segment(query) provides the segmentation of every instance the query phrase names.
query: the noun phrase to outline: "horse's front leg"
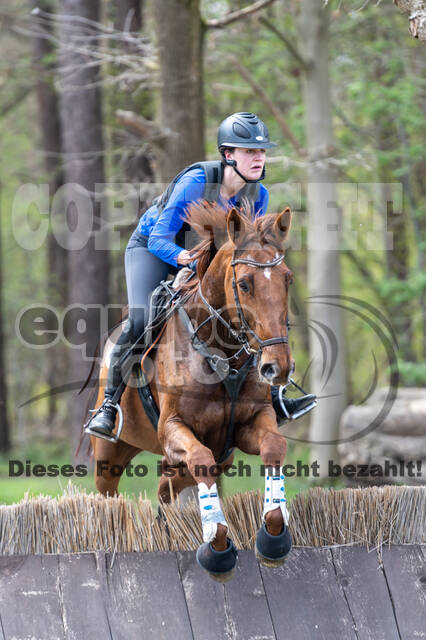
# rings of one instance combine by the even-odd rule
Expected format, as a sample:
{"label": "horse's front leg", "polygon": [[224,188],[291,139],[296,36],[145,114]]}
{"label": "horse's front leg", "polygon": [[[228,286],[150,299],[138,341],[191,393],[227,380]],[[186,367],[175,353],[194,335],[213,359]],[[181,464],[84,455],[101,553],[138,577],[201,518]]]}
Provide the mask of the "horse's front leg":
{"label": "horse's front leg", "polygon": [[199,564],[210,572],[213,577],[222,580],[230,579],[236,562],[237,552],[232,542],[227,536],[228,526],[221,507],[216,482],[216,477],[220,471],[217,466],[212,452],[197,439],[191,429],[176,416],[168,418],[159,428],[160,441],[168,463],[174,465],[184,462],[198,486],[198,497],[202,526],[204,544],[197,550],[197,560]]}
{"label": "horse's front leg", "polygon": [[203,538],[205,542],[211,542],[213,547],[218,551],[223,551],[227,545],[226,533],[228,527],[220,505],[216,484],[217,467],[212,452],[197,439],[191,429],[178,418],[174,417],[165,421],[164,428],[158,429],[161,434],[160,440],[169,465],[176,465],[180,463],[185,463],[192,477],[198,486],[198,493],[203,531]]}
{"label": "horse's front leg", "polygon": [[271,566],[281,564],[291,549],[291,538],[287,528],[289,516],[286,503],[284,480],[282,469],[286,451],[286,440],[278,431],[275,413],[272,408],[268,406],[257,414],[251,424],[237,431],[235,445],[247,454],[260,455],[265,468],[265,487],[263,516],[264,524],[258,533],[256,544],[256,552],[261,561]]}
{"label": "horse's front leg", "polygon": [[[161,465],[162,474],[160,480],[158,488],[158,499],[162,502],[167,504],[171,502],[173,497],[176,497],[183,489],[197,485],[194,479],[185,465],[180,465],[176,467],[169,464],[165,457],[163,459]],[[232,466],[234,454],[231,454],[228,458],[225,463],[217,465],[218,469],[218,475]]]}

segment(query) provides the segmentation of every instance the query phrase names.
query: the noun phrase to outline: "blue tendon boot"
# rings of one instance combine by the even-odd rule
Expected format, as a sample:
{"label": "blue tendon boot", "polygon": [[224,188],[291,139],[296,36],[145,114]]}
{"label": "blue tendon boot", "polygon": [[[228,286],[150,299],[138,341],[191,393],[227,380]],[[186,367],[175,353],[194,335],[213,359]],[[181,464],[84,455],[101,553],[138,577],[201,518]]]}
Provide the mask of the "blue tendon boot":
{"label": "blue tendon boot", "polygon": [[[282,565],[286,560],[291,550],[292,544],[292,540],[290,532],[288,528],[289,518],[289,514],[286,503],[285,488],[285,477],[279,466],[268,470],[265,476],[265,483],[264,506],[262,522],[262,526],[257,533],[255,547],[255,554],[258,560],[264,565],[270,567],[277,567]],[[269,512],[277,509],[278,507],[281,511],[283,519],[283,527],[280,535],[271,535],[267,530],[265,517]]]}

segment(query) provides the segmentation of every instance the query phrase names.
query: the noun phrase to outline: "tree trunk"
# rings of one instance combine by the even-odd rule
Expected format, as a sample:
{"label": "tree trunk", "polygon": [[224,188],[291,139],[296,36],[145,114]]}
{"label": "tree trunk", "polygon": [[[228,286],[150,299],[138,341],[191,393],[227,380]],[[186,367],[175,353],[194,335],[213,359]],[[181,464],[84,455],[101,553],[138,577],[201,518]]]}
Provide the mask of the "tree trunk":
{"label": "tree trunk", "polygon": [[[300,41],[304,43],[304,55],[308,65],[304,73],[303,90],[304,94],[306,143],[311,162],[308,169],[307,202],[309,215],[308,232],[308,282],[311,299],[308,312],[310,328],[310,353],[313,360],[311,374],[312,392],[319,396],[318,407],[311,413],[311,460],[318,460],[320,473],[326,476],[328,460],[337,459],[336,441],[338,437],[339,421],[346,404],[345,355],[342,320],[339,308],[331,305],[339,302],[335,297],[340,295],[340,214],[337,208],[336,177],[335,172],[325,158],[319,162],[319,158],[330,156],[334,148],[328,64],[328,7],[317,0],[302,0],[298,22]],[[318,332],[325,341],[322,349]]]}
{"label": "tree trunk", "polygon": [[[58,97],[53,84],[56,63],[51,61],[56,52],[48,38],[53,29],[51,23],[44,19],[42,23],[36,15],[33,20],[33,66],[37,80],[36,87],[41,135],[41,145],[45,154],[45,167],[49,182],[49,191],[51,200],[63,183],[63,173],[60,159],[61,147],[61,139]],[[48,247],[47,302],[59,312],[64,309],[67,299],[67,252],[57,241],[51,230],[48,237]],[[66,364],[67,353],[62,342],[54,347],[50,347],[47,354],[48,362],[48,382],[51,392],[57,387],[64,383],[67,369]],[[50,426],[56,415],[57,409],[57,396],[54,392],[49,397],[48,422]],[[39,7],[45,12],[49,14],[55,11],[50,1],[45,1],[40,4],[39,0],[31,0],[32,7]],[[62,212],[51,210],[52,215],[62,215]]]}
{"label": "tree trunk", "polygon": [[[85,406],[84,396],[75,396],[88,373],[95,348],[105,328],[102,324],[108,300],[108,287],[109,267],[106,231],[99,230],[104,214],[95,198],[95,184],[104,184],[103,143],[102,120],[99,66],[93,65],[98,59],[90,53],[97,47],[96,28],[92,23],[99,20],[100,0],[61,0],[60,6],[61,16],[60,38],[61,44],[60,67],[61,90],[60,111],[65,162],[65,177],[68,184],[67,197],[67,237],[69,254],[69,303],[76,308],[67,315],[67,338],[76,348],[70,348],[69,381],[75,385],[69,404],[69,423],[74,451],[80,436]],[[74,198],[78,205],[71,204]]]}
{"label": "tree trunk", "polygon": [[394,2],[402,12],[409,15],[409,30],[412,36],[426,42],[426,4],[425,0],[394,0]]}
{"label": "tree trunk", "polygon": [[[168,134],[162,149],[158,151],[159,165],[157,171],[160,180],[166,184],[187,165],[205,159],[203,85],[203,30],[200,13],[199,0],[156,0],[154,4],[154,16],[159,59],[161,88],[160,93],[160,125]],[[182,503],[198,495],[195,488],[184,489],[180,497]]]}
{"label": "tree trunk", "polygon": [[[0,226],[0,452],[7,453],[10,449],[10,428],[8,419],[7,402],[6,366],[5,349],[3,327],[3,310],[2,306],[3,290],[3,271],[1,243],[1,224]],[[1,201],[1,191],[0,193],[0,203]],[[1,214],[0,216],[0,223],[1,221]]]}
{"label": "tree trunk", "polygon": [[[113,132],[111,139],[113,146],[117,146],[119,150],[117,157],[117,169],[122,173],[125,183],[136,183],[135,191],[141,194],[151,191],[143,188],[145,184],[154,182],[155,177],[151,150],[147,149],[144,138],[141,139],[129,130],[121,129]],[[130,31],[134,37],[143,28],[142,13],[145,4],[143,0],[117,0],[114,6],[115,13],[114,20],[116,30],[125,36],[116,43],[117,51],[117,57],[129,51],[139,58],[137,59],[143,64],[141,48],[136,44],[134,39],[129,40],[126,35]],[[125,110],[146,118],[153,119],[154,106],[153,91],[147,88],[135,92],[136,82],[130,82],[128,86],[124,85],[120,92],[114,92],[114,96],[109,96],[109,103],[114,105],[114,112]],[[110,257],[111,262],[110,269],[112,274],[110,296],[114,303],[127,303],[123,256],[118,252],[113,252]],[[139,200],[136,212],[140,215],[150,206],[152,198],[147,199],[142,196]],[[136,226],[136,218],[125,227],[121,227],[122,233],[130,235]],[[116,73],[120,73],[123,67],[116,65]]]}
{"label": "tree trunk", "polygon": [[[143,137],[140,142],[131,131],[123,131],[113,134],[113,142],[127,151],[121,154],[120,163],[127,182],[140,184],[154,182],[154,172],[152,164],[151,153],[146,150]],[[141,0],[118,0],[116,7],[115,23],[117,31],[124,32],[129,31],[134,34],[142,29],[142,11],[144,4]],[[132,90],[122,91],[118,98],[119,109],[133,112],[140,116],[151,119],[153,118],[153,104],[152,91],[145,89],[134,95]],[[132,45],[125,40],[121,40],[119,46],[125,49],[132,49]],[[139,205],[139,211],[147,208],[147,202],[142,201]],[[140,50],[134,51],[140,58],[142,54]],[[140,148],[135,149],[137,144]]]}
{"label": "tree trunk", "polygon": [[159,168],[160,180],[168,183],[177,173],[187,165],[204,159],[204,132],[202,58],[202,25],[200,15],[199,0],[155,0],[154,11],[160,68],[161,91],[160,98],[161,126],[170,133],[166,141]]}

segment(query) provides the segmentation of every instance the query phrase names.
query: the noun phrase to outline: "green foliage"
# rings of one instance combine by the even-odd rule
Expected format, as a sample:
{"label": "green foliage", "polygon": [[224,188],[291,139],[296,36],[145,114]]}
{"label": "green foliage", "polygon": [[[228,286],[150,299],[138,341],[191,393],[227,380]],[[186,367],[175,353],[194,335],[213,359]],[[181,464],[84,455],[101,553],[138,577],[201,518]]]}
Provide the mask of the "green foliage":
{"label": "green foliage", "polygon": [[399,370],[401,377],[404,382],[405,386],[412,386],[425,387],[426,383],[426,363],[410,362],[406,362],[404,361],[399,363]]}
{"label": "green foliage", "polygon": [[418,298],[426,293],[426,272],[418,272],[412,274],[408,279],[403,281],[396,278],[390,278],[383,281],[380,285],[380,292],[383,298],[388,298],[393,305],[399,305],[409,302]]}

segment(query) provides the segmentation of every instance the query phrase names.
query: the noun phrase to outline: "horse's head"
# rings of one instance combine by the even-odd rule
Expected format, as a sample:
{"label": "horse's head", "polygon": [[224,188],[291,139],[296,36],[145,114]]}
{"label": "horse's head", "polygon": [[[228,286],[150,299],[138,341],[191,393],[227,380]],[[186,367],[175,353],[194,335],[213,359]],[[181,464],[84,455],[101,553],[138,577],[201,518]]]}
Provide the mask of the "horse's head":
{"label": "horse's head", "polygon": [[284,244],[290,229],[292,214],[288,207],[281,213],[257,218],[254,223],[234,208],[227,214],[227,231],[231,249],[225,273],[225,288],[226,302],[233,326],[243,331],[252,348],[260,354],[258,370],[261,378],[271,385],[285,384],[294,369],[294,362],[291,357],[288,339],[288,291],[293,277],[284,260]]}
{"label": "horse's head", "polygon": [[252,220],[249,206],[242,210],[233,209],[224,217],[222,208],[217,204],[204,201],[190,206],[186,219],[202,240],[193,252],[197,262],[198,281],[188,286],[193,288],[199,281],[211,305],[216,308],[225,308],[235,345],[235,338],[241,338],[252,349],[259,353],[259,376],[271,385],[286,383],[294,368],[294,362],[291,357],[288,341],[288,289],[293,276],[284,261],[284,244],[289,232],[292,215],[288,207],[281,214],[269,214]]}

